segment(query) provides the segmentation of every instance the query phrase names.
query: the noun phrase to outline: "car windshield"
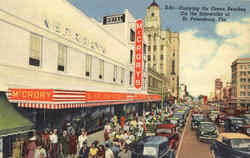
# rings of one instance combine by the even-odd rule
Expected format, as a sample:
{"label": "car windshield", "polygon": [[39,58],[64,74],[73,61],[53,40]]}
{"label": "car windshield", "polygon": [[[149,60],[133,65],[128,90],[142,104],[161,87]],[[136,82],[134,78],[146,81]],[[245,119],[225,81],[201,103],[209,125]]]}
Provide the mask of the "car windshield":
{"label": "car windshield", "polygon": [[162,133],[167,134],[171,134],[171,132],[172,132],[170,128],[165,128],[163,129],[157,129],[157,133],[161,133],[164,134]]}
{"label": "car windshield", "polygon": [[243,120],[232,120],[232,123],[237,124],[243,124]]}
{"label": "car windshield", "polygon": [[231,140],[232,148],[250,148],[250,139],[233,139]]}
{"label": "car windshield", "polygon": [[183,114],[179,113],[175,113],[174,116],[174,117],[178,118],[183,119]]}
{"label": "car windshield", "polygon": [[201,115],[196,115],[198,116],[193,116],[194,120],[202,120],[203,118],[203,116]]}
{"label": "car windshield", "polygon": [[147,147],[145,146],[143,150],[143,155],[148,156],[157,156],[156,148],[154,147]]}
{"label": "car windshield", "polygon": [[213,129],[211,128],[215,129],[215,126],[211,123],[201,123],[200,126],[202,129]]}

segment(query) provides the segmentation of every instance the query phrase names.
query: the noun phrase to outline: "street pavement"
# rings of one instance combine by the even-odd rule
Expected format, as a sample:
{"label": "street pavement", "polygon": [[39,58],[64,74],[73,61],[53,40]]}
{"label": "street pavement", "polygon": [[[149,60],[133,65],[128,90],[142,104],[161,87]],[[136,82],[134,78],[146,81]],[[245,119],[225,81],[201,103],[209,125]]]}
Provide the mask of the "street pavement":
{"label": "street pavement", "polygon": [[[208,144],[199,142],[197,139],[195,131],[191,130],[191,117],[189,117],[184,131],[184,135],[182,141],[181,139],[179,153],[176,154],[177,158],[211,158],[210,149],[210,145]],[[207,116],[207,112],[209,108],[207,105],[202,105],[203,113],[204,111],[204,116]]]}

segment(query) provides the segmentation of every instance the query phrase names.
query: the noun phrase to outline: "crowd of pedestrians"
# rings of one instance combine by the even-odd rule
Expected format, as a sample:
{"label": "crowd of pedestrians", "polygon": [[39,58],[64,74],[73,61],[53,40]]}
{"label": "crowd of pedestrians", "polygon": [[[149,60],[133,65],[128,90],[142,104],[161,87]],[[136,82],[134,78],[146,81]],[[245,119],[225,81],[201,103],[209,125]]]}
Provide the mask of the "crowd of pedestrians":
{"label": "crowd of pedestrians", "polygon": [[[83,127],[80,132],[78,136],[74,129],[70,125],[65,127],[60,130],[56,129],[45,129],[39,133],[33,133],[33,136],[27,140],[23,142],[23,152],[22,157],[27,158],[108,158],[129,157],[129,153],[133,143],[134,142],[144,136],[145,136],[145,130],[146,132],[148,127],[161,118],[161,112],[153,112],[149,114],[141,116],[134,115],[133,119],[128,119],[123,116],[119,117],[115,116],[104,126],[104,141],[103,143],[96,140],[92,142],[88,142],[88,133]],[[13,158],[21,158],[14,153],[19,153],[14,151]]]}

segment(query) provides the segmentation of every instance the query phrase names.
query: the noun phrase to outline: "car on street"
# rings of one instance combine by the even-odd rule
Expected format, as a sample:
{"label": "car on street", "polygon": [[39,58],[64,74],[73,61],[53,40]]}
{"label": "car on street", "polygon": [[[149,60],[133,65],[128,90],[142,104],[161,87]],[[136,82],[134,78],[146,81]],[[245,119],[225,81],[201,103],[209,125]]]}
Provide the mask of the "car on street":
{"label": "car on street", "polygon": [[247,135],[239,133],[221,133],[215,141],[211,144],[210,149],[211,153],[213,158],[249,158],[250,156],[250,137],[247,136]]}
{"label": "car on street", "polygon": [[220,113],[217,118],[215,122],[216,122],[216,124],[220,126],[224,126],[224,123],[226,119],[226,115],[221,113]]}
{"label": "car on street", "polygon": [[247,119],[242,117],[238,117],[230,116],[231,117],[227,117],[226,121],[225,119],[224,127],[224,131],[227,132],[237,132],[244,133],[249,135],[250,133],[250,125]]}
{"label": "car on street", "polygon": [[145,137],[141,139],[134,143],[131,149],[131,158],[175,158],[175,156],[174,149],[173,151],[170,147],[170,142],[168,138],[163,136],[148,136],[150,137]]}
{"label": "car on street", "polygon": [[178,146],[179,142],[179,132],[177,130],[176,126],[173,124],[168,123],[164,124],[161,124],[156,126],[156,135],[158,136],[162,136],[167,137],[170,141],[170,145],[171,149],[172,149],[176,150]]}
{"label": "car on street", "polygon": [[196,134],[199,141],[202,142],[212,143],[218,136],[219,133],[217,129],[215,124],[211,122],[200,122],[200,123],[196,131]]}
{"label": "car on street", "polygon": [[204,117],[203,114],[192,114],[191,128],[192,130],[198,128],[200,122],[203,121],[204,121]]}
{"label": "car on street", "polygon": [[215,122],[220,112],[218,111],[209,111],[209,112],[207,117],[210,121]]}
{"label": "car on street", "polygon": [[174,114],[173,112],[173,117],[175,117],[180,119],[180,123],[183,128],[185,125],[186,120],[185,115],[185,113],[183,112],[175,112]]}
{"label": "car on street", "polygon": [[183,126],[183,122],[180,121],[180,118],[174,117],[169,117],[171,118],[167,118],[163,123],[167,123],[174,124],[177,130],[177,131],[181,133],[182,129],[184,125]]}

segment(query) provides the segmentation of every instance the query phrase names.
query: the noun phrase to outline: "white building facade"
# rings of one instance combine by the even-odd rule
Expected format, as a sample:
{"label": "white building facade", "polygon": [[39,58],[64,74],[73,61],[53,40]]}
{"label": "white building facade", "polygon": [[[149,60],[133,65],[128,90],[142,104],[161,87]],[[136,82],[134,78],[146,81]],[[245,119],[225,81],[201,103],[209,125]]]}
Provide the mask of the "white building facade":
{"label": "white building facade", "polygon": [[[0,73],[0,92],[8,95],[8,101],[20,107],[37,109],[36,113],[42,114],[44,109],[49,109],[53,110],[62,109],[75,109],[100,107],[103,109],[97,109],[100,116],[105,116],[107,112],[111,112],[111,116],[118,111],[126,111],[127,115],[135,112],[138,107],[142,108],[147,102],[160,101],[161,97],[158,95],[147,95],[147,72],[146,64],[144,64],[142,79],[142,87],[139,89],[134,88],[134,71],[133,67],[134,53],[134,42],[130,40],[130,35],[134,30],[135,20],[129,12],[125,11],[127,22],[116,28],[118,32],[122,32],[121,36],[117,37],[115,33],[95,20],[88,17],[65,0],[38,0],[34,1],[30,0],[22,1],[9,0],[7,1],[0,1]],[[103,123],[103,117],[101,117],[97,120],[92,120],[92,124],[99,121]],[[5,138],[1,136],[1,125],[0,128],[0,141]],[[57,117],[63,117],[65,116],[58,113]],[[90,111],[90,118],[92,113],[96,113],[96,111]],[[7,133],[6,139],[12,133]],[[144,54],[144,59],[146,62],[146,55]],[[107,110],[103,106],[109,107]],[[4,151],[8,150],[13,151],[9,149],[4,149]]]}

